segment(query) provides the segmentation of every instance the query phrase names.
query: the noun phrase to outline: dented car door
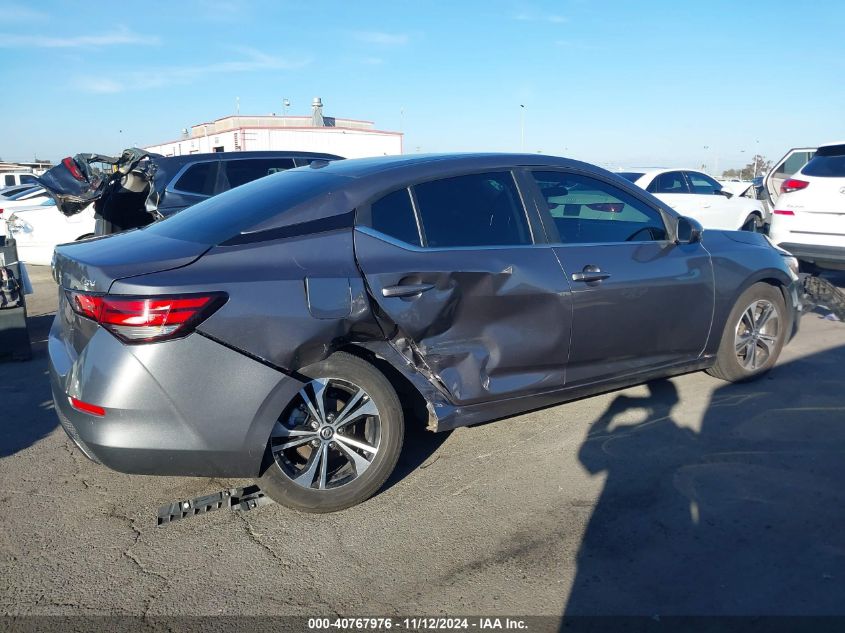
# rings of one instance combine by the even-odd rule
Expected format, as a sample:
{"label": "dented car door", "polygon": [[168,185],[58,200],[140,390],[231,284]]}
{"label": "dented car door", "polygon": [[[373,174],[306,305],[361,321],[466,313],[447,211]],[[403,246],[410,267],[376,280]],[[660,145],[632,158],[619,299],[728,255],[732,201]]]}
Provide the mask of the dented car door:
{"label": "dented car door", "polygon": [[540,226],[529,220],[519,189],[510,170],[457,176],[420,183],[392,192],[358,210],[355,244],[356,255],[388,338],[412,363],[440,383],[454,402],[464,404],[553,390],[564,385],[572,316],[570,289],[552,248],[533,239]]}

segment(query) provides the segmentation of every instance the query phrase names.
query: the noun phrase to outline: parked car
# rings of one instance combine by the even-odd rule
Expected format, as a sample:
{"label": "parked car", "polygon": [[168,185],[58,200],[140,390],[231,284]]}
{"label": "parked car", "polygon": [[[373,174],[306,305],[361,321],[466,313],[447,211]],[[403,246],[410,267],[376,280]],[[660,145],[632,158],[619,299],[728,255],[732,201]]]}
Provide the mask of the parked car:
{"label": "parked car", "polygon": [[26,184],[16,185],[7,186],[0,189],[0,201],[7,199],[16,194],[21,193],[27,190],[37,188],[38,186],[37,184],[27,183]]}
{"label": "parked car", "polygon": [[120,158],[97,154],[82,154],[66,158],[39,178],[39,182],[52,193],[61,212],[70,217],[93,203],[98,221],[96,235],[108,235],[143,226],[173,214],[210,197],[264,176],[311,163],[315,160],[333,160],[341,158],[330,154],[299,152],[260,151],[252,152],[226,152],[165,157],[133,148],[124,151]]}
{"label": "parked car", "polygon": [[680,213],[698,220],[705,228],[756,231],[764,230],[769,218],[761,202],[746,197],[736,196],[726,189],[718,182],[706,174],[697,171],[676,169],[655,169],[646,171],[633,171],[619,172],[622,176],[654,195]]}
{"label": "parked car", "polygon": [[434,432],[475,424],[654,378],[702,369],[729,381],[754,379],[770,369],[797,325],[797,262],[758,233],[707,230],[624,179],[589,164],[546,156],[485,154],[386,157],[318,163],[263,178],[220,195],[137,231],[57,247],[53,274],[63,290],[48,346],[55,407],[62,425],[86,455],[114,469],[128,473],[253,477],[273,500],[306,511],[327,512],[351,506],[375,493],[395,468],[406,424],[424,424]]}
{"label": "parked car", "polygon": [[60,213],[52,199],[47,199],[38,205],[19,208],[14,211],[7,221],[9,235],[15,239],[19,259],[29,264],[38,265],[50,265],[55,247],[60,244],[93,237],[96,223],[92,205],[76,215],[66,216]]}
{"label": "parked car", "polygon": [[5,199],[0,199],[0,236],[7,235],[6,221],[10,213],[18,208],[33,206],[51,198],[43,187],[34,187],[10,196]]}
{"label": "parked car", "polygon": [[[770,236],[773,241],[796,256],[808,269],[821,268],[845,270],[845,144],[837,143],[822,146],[815,150],[810,160],[795,173],[780,183],[780,194],[775,201]],[[776,178],[773,171],[767,179],[767,189]]]}
{"label": "parked car", "polygon": [[24,184],[36,184],[36,176],[30,172],[11,171],[13,172],[0,172],[0,186],[12,186]]}

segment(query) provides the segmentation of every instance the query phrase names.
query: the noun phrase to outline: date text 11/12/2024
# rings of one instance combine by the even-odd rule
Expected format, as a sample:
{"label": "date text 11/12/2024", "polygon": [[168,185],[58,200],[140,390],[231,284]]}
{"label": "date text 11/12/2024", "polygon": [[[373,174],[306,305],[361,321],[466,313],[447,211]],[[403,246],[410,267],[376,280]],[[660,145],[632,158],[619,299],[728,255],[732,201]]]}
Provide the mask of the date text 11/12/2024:
{"label": "date text 11/12/2024", "polygon": [[415,630],[527,630],[527,624],[523,619],[504,617],[477,617],[473,618],[425,617],[366,617],[344,618],[308,618],[308,630],[319,631],[339,630],[343,631],[382,630],[400,629]]}

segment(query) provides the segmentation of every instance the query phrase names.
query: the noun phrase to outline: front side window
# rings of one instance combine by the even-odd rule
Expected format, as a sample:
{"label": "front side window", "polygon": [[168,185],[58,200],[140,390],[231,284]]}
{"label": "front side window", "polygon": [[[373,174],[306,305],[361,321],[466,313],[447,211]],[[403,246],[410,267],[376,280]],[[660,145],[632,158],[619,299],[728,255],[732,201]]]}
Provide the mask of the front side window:
{"label": "front side window", "polygon": [[401,189],[387,195],[370,205],[370,216],[367,224],[379,232],[404,242],[418,246],[421,244],[410,194],[407,189]]}
{"label": "front side window", "polygon": [[184,192],[189,193],[211,196],[214,192],[215,179],[216,173],[216,162],[204,162],[192,165],[181,175],[174,185],[174,189]]}
{"label": "front side window", "polygon": [[685,179],[679,170],[674,172],[668,172],[660,174],[654,178],[646,190],[652,193],[673,194],[685,194],[690,193]]}
{"label": "front side window", "polygon": [[427,247],[459,247],[523,245],[532,243],[530,230],[514,179],[510,171],[459,176],[422,183],[413,187],[417,202]]}
{"label": "front side window", "polygon": [[653,241],[666,239],[665,225],[659,212],[623,190],[605,182],[585,175],[548,171],[536,171],[532,173],[546,203],[549,216],[558,230],[562,242],[566,244],[609,243],[632,241]]}
{"label": "front side window", "polygon": [[704,174],[697,172],[687,172],[693,194],[710,195],[714,194],[722,189],[721,185],[712,178]]}
{"label": "front side window", "polygon": [[269,159],[262,158],[258,159],[243,159],[224,161],[226,179],[230,189],[272,174],[294,168],[294,161],[289,158],[279,158]]}

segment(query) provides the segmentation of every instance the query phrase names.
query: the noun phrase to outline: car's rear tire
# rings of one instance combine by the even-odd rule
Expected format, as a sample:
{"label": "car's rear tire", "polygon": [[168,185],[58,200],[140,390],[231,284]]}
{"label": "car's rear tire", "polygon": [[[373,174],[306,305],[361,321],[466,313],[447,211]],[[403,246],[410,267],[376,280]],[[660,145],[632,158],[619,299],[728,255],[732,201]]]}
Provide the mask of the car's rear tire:
{"label": "car's rear tire", "polygon": [[715,365],[706,371],[711,375],[720,379],[732,382],[740,382],[754,379],[767,372],[775,364],[786,339],[788,323],[785,302],[779,289],[769,284],[760,282],[753,285],[742,293],[731,312],[725,325]]}
{"label": "car's rear tire", "polygon": [[268,441],[265,470],[257,483],[269,497],[280,504],[303,511],[320,513],[338,511],[362,502],[377,492],[394,470],[403,444],[404,426],[402,407],[395,391],[384,375],[366,361],[347,353],[340,352],[300,371],[311,380],[281,414]]}

